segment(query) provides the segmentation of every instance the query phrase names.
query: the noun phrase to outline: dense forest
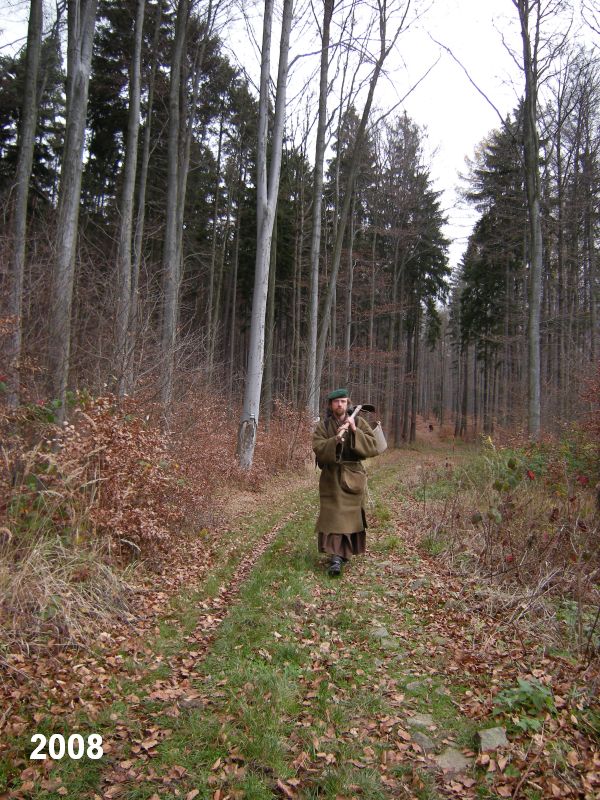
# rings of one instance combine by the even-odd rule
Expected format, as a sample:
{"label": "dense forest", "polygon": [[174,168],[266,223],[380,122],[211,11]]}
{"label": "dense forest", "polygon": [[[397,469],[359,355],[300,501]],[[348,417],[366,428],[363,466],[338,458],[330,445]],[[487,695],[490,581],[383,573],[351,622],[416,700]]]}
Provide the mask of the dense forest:
{"label": "dense forest", "polygon": [[[409,115],[406,99],[436,73],[431,69],[408,82],[412,35],[445,0],[325,0],[305,3],[280,0],[7,0],[4,12],[27,9],[27,34],[0,54],[0,799],[92,798],[213,800],[438,798],[595,799],[600,796],[600,326],[600,14],[596,0],[495,0],[506,15],[493,21],[517,75],[513,108],[485,95],[498,123],[466,157],[460,200],[474,222],[454,263],[451,216],[426,133],[428,120]],[[357,404],[373,403],[387,437],[388,451],[368,460],[356,506],[368,544],[333,573],[315,539],[321,532],[317,474],[311,436],[330,390],[344,386]],[[486,94],[464,55],[439,42],[439,70],[453,60],[470,91]],[[477,2],[445,3],[465,15]],[[375,453],[338,448],[336,458]],[[458,100],[448,128],[466,115]]]}
{"label": "dense forest", "polygon": [[[464,196],[479,215],[457,270],[450,272],[443,206],[424,153],[424,120],[412,119],[399,107],[373,113],[373,96],[386,60],[420,8],[416,2],[380,2],[371,16],[360,4],[325,0],[310,10],[287,0],[280,10],[265,2],[260,86],[253,85],[243,64],[234,62],[224,46],[231,25],[240,26],[239,9],[222,1],[68,0],[51,19],[40,0],[31,0],[26,44],[17,54],[0,56],[0,194],[1,200],[3,393],[10,406],[48,399],[64,415],[75,390],[141,395],[158,403],[167,422],[182,396],[208,390],[225,401],[251,427],[245,446],[252,450],[257,420],[268,422],[276,402],[317,414],[320,389],[348,383],[356,398],[377,404],[392,443],[414,440],[417,415],[453,426],[457,435],[502,428],[527,430],[534,437],[581,413],[577,387],[598,360],[598,282],[600,235],[600,20],[592,3],[577,4],[588,45],[555,24],[557,11],[570,16],[569,2],[516,0],[510,3],[523,47],[512,54],[522,68],[522,99],[479,146],[464,177]],[[290,37],[318,43],[303,56],[306,77],[301,90],[287,88]],[[280,35],[277,74],[270,74],[274,34]]]}

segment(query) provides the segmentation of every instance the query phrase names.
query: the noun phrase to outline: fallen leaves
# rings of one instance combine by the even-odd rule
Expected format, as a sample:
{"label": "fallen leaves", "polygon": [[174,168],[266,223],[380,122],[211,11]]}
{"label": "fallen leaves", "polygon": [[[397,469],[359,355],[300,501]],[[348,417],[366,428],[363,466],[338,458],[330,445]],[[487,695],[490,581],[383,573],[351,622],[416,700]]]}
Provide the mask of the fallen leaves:
{"label": "fallen leaves", "polygon": [[[369,559],[355,561],[345,580],[345,596],[306,573],[312,583],[308,599],[290,598],[284,622],[273,618],[263,639],[252,646],[251,658],[265,675],[275,677],[282,668],[276,653],[291,642],[304,659],[295,679],[298,713],[289,722],[292,732],[284,746],[288,772],[277,775],[272,766],[246,760],[240,743],[231,743],[224,734],[245,741],[249,735],[241,711],[232,700],[232,692],[248,705],[253,702],[278,703],[277,690],[255,678],[229,686],[228,676],[199,686],[197,670],[257,560],[290,517],[283,518],[254,550],[242,557],[232,581],[218,587],[215,595],[200,602],[197,627],[187,631],[181,651],[160,659],[152,650],[151,641],[159,619],[173,612],[168,605],[173,592],[163,586],[147,587],[139,596],[139,609],[145,613],[134,633],[129,623],[108,630],[98,643],[105,657],[100,659],[78,654],[76,670],[59,654],[51,674],[21,659],[13,664],[37,681],[51,699],[51,713],[63,721],[77,710],[97,715],[110,701],[125,700],[129,714],[113,713],[113,754],[103,773],[102,798],[120,798],[142,781],[155,796],[180,796],[192,800],[202,793],[216,800],[237,800],[247,776],[259,777],[272,794],[290,800],[321,792],[326,775],[348,773],[348,781],[338,798],[357,798],[365,772],[379,777],[382,792],[390,797],[414,796],[434,781],[439,795],[471,799],[482,786],[499,797],[513,797],[517,791],[537,791],[542,797],[595,798],[600,790],[600,769],[597,747],[584,722],[587,702],[580,686],[592,679],[592,669],[583,677],[570,663],[541,655],[515,631],[503,629],[474,598],[475,586],[468,577],[459,581],[444,572],[441,562],[417,555],[414,542],[419,519],[405,502],[396,534],[403,547],[387,555],[384,566]],[[476,756],[474,767],[437,770],[433,756],[443,748],[457,748],[453,732],[437,717],[422,730],[434,739],[435,751],[417,742],[410,721],[427,710],[434,693],[440,692],[457,726],[489,721],[497,693],[529,674],[553,690],[557,713],[543,720],[543,729],[533,737],[510,732],[510,746]],[[161,744],[171,738],[171,729],[156,725],[153,716],[156,706],[178,726],[197,710],[222,722],[217,758],[214,750],[198,774],[160,761]],[[21,770],[22,792],[41,788],[62,795],[67,791],[58,778],[23,764]],[[386,628],[402,647],[401,655],[373,645],[371,625]],[[114,688],[121,676],[129,687],[132,658],[140,688],[121,697]],[[28,719],[16,713],[7,721],[6,731],[19,737],[28,730]],[[27,697],[27,687],[14,682],[10,701],[20,705]],[[336,628],[336,617],[352,608],[355,625]],[[346,717],[356,697],[372,701],[372,706]],[[48,707],[33,702],[33,712],[47,723]],[[371,531],[373,545],[377,546],[377,529]],[[462,750],[466,762],[476,754]],[[71,690],[74,685],[80,693],[76,700]]]}

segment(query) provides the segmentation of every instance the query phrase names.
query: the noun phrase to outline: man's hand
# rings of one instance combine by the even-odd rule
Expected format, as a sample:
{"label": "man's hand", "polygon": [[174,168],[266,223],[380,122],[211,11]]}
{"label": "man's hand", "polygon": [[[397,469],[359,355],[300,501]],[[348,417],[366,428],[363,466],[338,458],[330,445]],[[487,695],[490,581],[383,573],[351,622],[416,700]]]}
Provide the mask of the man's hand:
{"label": "man's hand", "polygon": [[337,432],[336,437],[337,441],[341,442],[343,439],[347,430],[349,429],[355,432],[356,428],[355,420],[353,418],[349,418],[346,422],[341,425]]}

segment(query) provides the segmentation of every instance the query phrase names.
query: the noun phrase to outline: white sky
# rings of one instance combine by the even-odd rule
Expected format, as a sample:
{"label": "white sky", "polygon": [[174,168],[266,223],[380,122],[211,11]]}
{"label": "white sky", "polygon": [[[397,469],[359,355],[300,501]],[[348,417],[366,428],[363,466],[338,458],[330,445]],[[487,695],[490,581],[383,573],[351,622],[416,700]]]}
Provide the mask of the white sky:
{"label": "white sky", "polygon": [[[397,51],[386,64],[386,77],[381,78],[376,102],[381,110],[396,103],[439,57],[438,63],[402,106],[415,122],[427,130],[427,154],[436,188],[443,191],[443,205],[449,219],[446,235],[451,239],[450,262],[455,267],[463,252],[476,215],[473,210],[461,204],[456,194],[460,172],[465,172],[465,157],[472,157],[476,146],[499,122],[498,115],[472,85],[462,69],[433,39],[450,48],[476,82],[503,115],[513,110],[522,91],[522,76],[502,41],[503,36],[519,55],[520,41],[515,7],[510,0],[414,0],[413,6],[423,8],[422,16],[399,38]],[[0,43],[0,47],[14,41],[25,28],[29,4],[21,0],[0,0]],[[228,35],[231,50],[254,77],[258,71],[255,49],[241,36]],[[262,1],[258,0],[248,8],[255,25],[260,23]],[[292,37],[292,55],[303,48],[302,32],[296,29]],[[278,36],[273,36],[273,51],[277,52]],[[297,6],[304,5],[304,0],[296,0]],[[320,10],[322,4],[316,0],[315,7]]]}

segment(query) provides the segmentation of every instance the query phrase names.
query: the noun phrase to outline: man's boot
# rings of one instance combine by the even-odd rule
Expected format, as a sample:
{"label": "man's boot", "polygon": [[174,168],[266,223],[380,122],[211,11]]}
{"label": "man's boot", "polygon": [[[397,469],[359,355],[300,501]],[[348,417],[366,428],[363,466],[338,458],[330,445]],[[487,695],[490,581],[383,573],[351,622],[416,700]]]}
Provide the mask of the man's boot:
{"label": "man's boot", "polygon": [[337,555],[333,555],[331,559],[330,565],[328,571],[330,576],[335,577],[340,576],[342,567],[342,558]]}

